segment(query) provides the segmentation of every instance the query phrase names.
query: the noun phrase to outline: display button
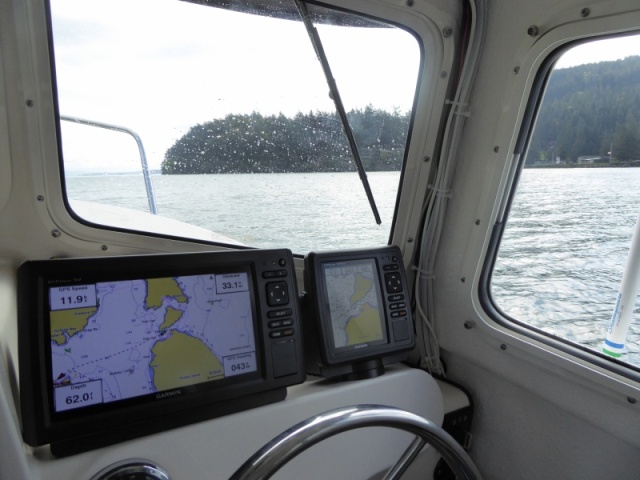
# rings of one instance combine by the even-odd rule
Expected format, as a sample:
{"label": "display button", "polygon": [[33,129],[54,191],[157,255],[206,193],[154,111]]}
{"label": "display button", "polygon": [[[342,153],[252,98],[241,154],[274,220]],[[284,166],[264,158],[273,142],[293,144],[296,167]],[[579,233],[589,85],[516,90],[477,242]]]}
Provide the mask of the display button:
{"label": "display button", "polygon": [[410,338],[410,334],[409,325],[407,321],[397,321],[393,323],[393,332],[395,341],[399,342],[407,340]]}
{"label": "display button", "polygon": [[276,310],[274,310],[267,312],[267,317],[270,318],[278,318],[291,316],[293,313],[291,309],[287,308],[286,309]]}
{"label": "display button", "polygon": [[295,338],[288,338],[272,342],[271,348],[272,362],[274,377],[277,378],[297,373],[300,360],[298,357],[297,346]]}
{"label": "display button", "polygon": [[404,300],[404,295],[400,294],[395,294],[397,295],[390,295],[388,298],[389,302],[397,302],[403,300]]}
{"label": "display button", "polygon": [[276,330],[269,333],[269,337],[273,339],[278,338],[293,336],[295,334],[295,330],[292,328],[288,328],[286,329],[280,330]]}
{"label": "display button", "polygon": [[262,274],[263,278],[283,278],[288,276],[288,271],[286,270],[272,270],[268,271],[264,271]]}
{"label": "display button", "polygon": [[385,282],[387,293],[396,293],[402,291],[402,284],[401,277],[399,272],[391,272],[385,274]]}
{"label": "display button", "polygon": [[266,288],[267,298],[267,302],[269,306],[274,306],[285,305],[289,303],[288,287],[286,282],[282,281],[283,282],[273,282],[267,283]]}

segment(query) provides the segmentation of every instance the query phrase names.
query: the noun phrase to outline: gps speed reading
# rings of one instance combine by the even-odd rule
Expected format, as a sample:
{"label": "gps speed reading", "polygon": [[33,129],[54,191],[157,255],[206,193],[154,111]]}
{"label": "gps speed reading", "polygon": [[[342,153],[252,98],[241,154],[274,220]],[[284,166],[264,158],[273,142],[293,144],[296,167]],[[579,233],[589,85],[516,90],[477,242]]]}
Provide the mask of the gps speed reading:
{"label": "gps speed reading", "polygon": [[247,271],[226,273],[100,282],[93,284],[49,288],[49,304],[52,380],[55,413],[161,392],[258,371],[251,295]]}
{"label": "gps speed reading", "polygon": [[50,296],[50,300],[51,310],[58,310],[88,306],[95,306],[96,302],[95,291],[95,285],[79,285],[77,286],[70,286],[51,288],[49,292]]}

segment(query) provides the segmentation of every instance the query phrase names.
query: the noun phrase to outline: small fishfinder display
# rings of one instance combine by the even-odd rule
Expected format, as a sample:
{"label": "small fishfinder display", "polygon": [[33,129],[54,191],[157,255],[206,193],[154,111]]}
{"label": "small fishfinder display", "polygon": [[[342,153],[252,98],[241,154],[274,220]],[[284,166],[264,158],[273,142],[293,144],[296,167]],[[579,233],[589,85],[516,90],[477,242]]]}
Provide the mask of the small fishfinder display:
{"label": "small fishfinder display", "polygon": [[258,371],[250,283],[247,270],[225,273],[101,282],[88,284],[49,287],[51,360],[54,410],[59,412],[161,392],[169,392],[195,384],[219,380]]}
{"label": "small fishfinder display", "polygon": [[305,305],[308,315],[305,324],[305,365],[308,373],[328,378],[361,379],[384,374],[384,366],[404,359],[408,351],[415,346],[415,337],[408,289],[400,250],[396,245],[375,248],[318,252],[311,252],[305,258]]}
{"label": "small fishfinder display", "polygon": [[339,349],[358,348],[359,345],[368,345],[387,341],[384,312],[384,305],[375,260],[370,258],[366,259],[322,263],[323,275],[326,286],[333,337],[334,348]]}

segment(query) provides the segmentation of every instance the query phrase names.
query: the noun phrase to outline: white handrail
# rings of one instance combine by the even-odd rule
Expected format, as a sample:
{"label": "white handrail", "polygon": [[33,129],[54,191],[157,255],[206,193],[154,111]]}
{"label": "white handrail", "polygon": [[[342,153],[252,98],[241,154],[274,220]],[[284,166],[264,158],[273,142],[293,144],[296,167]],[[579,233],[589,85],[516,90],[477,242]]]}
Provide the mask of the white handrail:
{"label": "white handrail", "polygon": [[640,287],[640,215],[636,222],[636,226],[632,239],[629,254],[621,282],[617,300],[604,343],[603,352],[615,358],[620,357],[624,350],[627,337],[632,318],[635,303]]}
{"label": "white handrail", "polygon": [[138,134],[132,130],[128,128],[81,118],[61,115],[60,118],[62,120],[95,127],[126,133],[132,136],[136,142],[140,154],[141,164],[150,211],[153,214],[158,214],[153,187],[147,162],[146,155],[142,141]]}

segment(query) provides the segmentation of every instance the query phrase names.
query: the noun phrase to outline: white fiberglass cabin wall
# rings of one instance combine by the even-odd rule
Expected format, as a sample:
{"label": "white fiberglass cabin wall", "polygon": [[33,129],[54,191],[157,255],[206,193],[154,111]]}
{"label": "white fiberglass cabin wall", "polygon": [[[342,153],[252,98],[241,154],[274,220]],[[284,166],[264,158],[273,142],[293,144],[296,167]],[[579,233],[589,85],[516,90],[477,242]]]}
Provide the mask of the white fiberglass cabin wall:
{"label": "white fiberglass cabin wall", "polygon": [[[375,403],[403,409],[444,427],[469,454],[483,478],[580,479],[637,478],[640,467],[640,339],[637,303],[632,306],[623,352],[604,350],[640,207],[637,167],[640,160],[640,8],[635,1],[555,1],[333,0],[328,2],[268,1],[148,1],[0,0],[0,479],[96,479],[119,462],[140,458],[175,478],[228,478],[261,446],[296,423],[338,407]],[[344,433],[309,449],[276,474],[276,478],[383,478],[414,440],[409,433],[377,427]],[[404,478],[453,478],[430,447],[411,466]],[[337,324],[327,319],[356,305],[363,307]],[[324,380],[317,373],[372,378]],[[137,385],[141,391],[127,394],[123,385]]]}

